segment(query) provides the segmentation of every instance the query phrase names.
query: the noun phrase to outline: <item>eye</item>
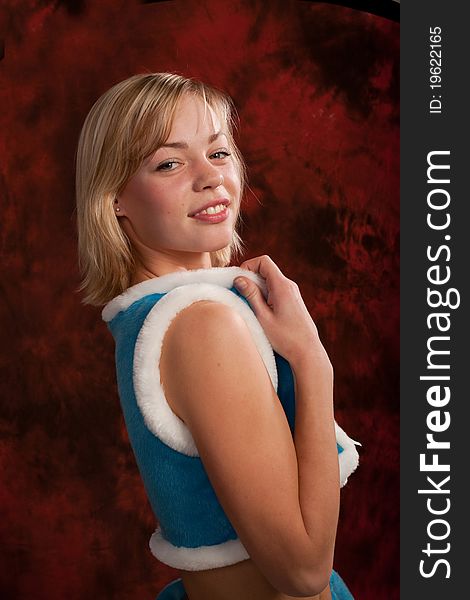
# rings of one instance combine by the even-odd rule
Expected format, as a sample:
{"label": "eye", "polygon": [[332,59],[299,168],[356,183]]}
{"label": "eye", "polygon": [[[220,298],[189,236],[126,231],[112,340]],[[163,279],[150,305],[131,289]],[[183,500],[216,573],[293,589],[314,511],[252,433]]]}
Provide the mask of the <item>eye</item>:
{"label": "eye", "polygon": [[163,163],[162,163],[156,167],[156,170],[159,171],[171,171],[175,169],[170,166],[180,164],[176,161],[167,161]]}
{"label": "eye", "polygon": [[228,157],[232,154],[228,152],[223,150],[219,150],[212,154],[211,157],[213,157],[217,159],[223,159]]}

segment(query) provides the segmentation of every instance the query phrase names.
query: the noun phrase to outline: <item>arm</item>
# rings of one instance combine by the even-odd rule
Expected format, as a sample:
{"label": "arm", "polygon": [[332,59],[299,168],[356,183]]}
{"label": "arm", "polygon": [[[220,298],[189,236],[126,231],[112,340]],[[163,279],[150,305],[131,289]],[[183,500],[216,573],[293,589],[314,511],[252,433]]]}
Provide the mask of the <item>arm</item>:
{"label": "arm", "polygon": [[249,278],[241,279],[246,285],[239,288],[249,302],[269,338],[274,349],[289,361],[294,374],[296,405],[295,445],[299,478],[299,501],[306,532],[314,543],[323,561],[327,561],[329,574],[332,566],[337,523],[339,512],[339,473],[333,410],[333,370],[326,352],[319,338],[317,329],[306,308],[297,285],[285,277],[274,262],[267,256],[261,256],[244,262],[241,266],[247,269],[261,274],[266,279],[267,295],[266,300]]}
{"label": "arm", "polygon": [[[331,405],[331,369],[327,361],[309,372],[318,359],[312,355],[309,360],[300,359],[294,369],[300,404],[319,406],[314,420],[308,406],[304,411],[302,426],[297,419],[295,444],[300,446],[297,453],[282,408],[249,332],[242,318],[226,306],[210,302],[199,302],[180,312],[166,333],[161,362],[161,371],[167,399],[174,410],[186,423],[192,433],[209,477],[220,501],[252,559],[276,589],[291,595],[319,593],[327,585],[331,567],[338,510],[336,496],[339,487]],[[332,460],[325,461],[325,453],[331,454],[322,444],[333,443]],[[171,373],[178,373],[178,377],[164,377]]]}

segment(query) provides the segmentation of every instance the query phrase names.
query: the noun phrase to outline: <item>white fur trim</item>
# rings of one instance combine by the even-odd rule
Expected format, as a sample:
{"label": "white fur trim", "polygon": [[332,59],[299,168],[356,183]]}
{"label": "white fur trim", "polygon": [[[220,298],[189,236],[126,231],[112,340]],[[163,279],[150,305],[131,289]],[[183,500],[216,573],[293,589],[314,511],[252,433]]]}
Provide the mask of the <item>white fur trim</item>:
{"label": "white fur trim", "polygon": [[346,483],[349,477],[357,468],[359,461],[359,455],[354,445],[361,445],[359,442],[355,441],[347,435],[341,427],[335,422],[336,440],[339,445],[343,448],[343,452],[340,453],[338,457],[339,461],[340,475],[340,487],[343,487]]}
{"label": "white fur trim", "polygon": [[165,293],[179,286],[194,283],[210,283],[218,285],[225,288],[231,288],[233,284],[233,280],[238,276],[243,276],[251,279],[260,286],[265,298],[267,294],[265,280],[258,274],[235,266],[233,267],[215,267],[207,269],[200,269],[174,272],[158,277],[144,281],[129,288],[120,295],[111,300],[104,308],[102,312],[102,317],[104,321],[109,322],[120,312],[126,310],[131,304],[145,296],[155,293]]}
{"label": "white fur trim", "polygon": [[194,283],[175,288],[160,299],[149,312],[139,333],[136,343],[134,355],[134,387],[137,402],[148,428],[161,440],[173,449],[190,456],[199,456],[198,452],[190,431],[184,423],[171,409],[167,402],[160,380],[160,370],[159,365],[164,335],[174,317],[184,308],[199,300],[210,300],[220,302],[234,309],[244,320],[252,335],[271,380],[273,387],[277,392],[278,378],[273,350],[256,316],[243,300],[228,289],[207,283]]}
{"label": "white fur trim", "polygon": [[203,546],[195,548],[183,547],[178,547],[173,545],[162,537],[160,529],[157,529],[151,537],[149,544],[152,554],[159,560],[165,564],[177,569],[196,571],[221,567],[234,564],[250,558],[246,550],[239,539],[231,540],[212,546]]}

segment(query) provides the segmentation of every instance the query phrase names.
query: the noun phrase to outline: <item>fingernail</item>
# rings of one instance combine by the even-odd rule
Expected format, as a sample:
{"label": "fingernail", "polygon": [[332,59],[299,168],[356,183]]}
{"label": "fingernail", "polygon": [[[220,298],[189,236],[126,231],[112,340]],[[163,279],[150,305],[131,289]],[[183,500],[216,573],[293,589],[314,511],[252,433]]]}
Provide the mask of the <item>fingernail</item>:
{"label": "fingernail", "polygon": [[245,289],[247,286],[247,284],[245,280],[240,278],[238,278],[234,280],[235,287],[241,290]]}

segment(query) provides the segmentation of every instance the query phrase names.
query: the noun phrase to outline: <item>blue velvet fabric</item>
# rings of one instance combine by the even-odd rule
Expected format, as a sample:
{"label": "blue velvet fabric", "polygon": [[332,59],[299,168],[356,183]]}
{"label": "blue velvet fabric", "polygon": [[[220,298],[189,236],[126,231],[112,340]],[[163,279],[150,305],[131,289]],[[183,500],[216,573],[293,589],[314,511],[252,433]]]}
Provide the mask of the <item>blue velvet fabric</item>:
{"label": "blue velvet fabric", "polygon": [[[154,292],[138,300],[125,310],[117,314],[108,325],[114,337],[116,345],[116,366],[119,395],[129,437],[151,506],[159,523],[163,537],[175,546],[194,548],[213,545],[237,538],[236,533],[220,505],[199,457],[188,456],[172,449],[155,436],[146,426],[136,400],[132,378],[134,351],[137,337],[150,310],[166,294]],[[293,432],[295,419],[294,379],[289,363],[282,357],[275,353],[279,384],[278,393],[290,427]],[[248,303],[233,286],[230,290],[241,298],[249,307]],[[339,453],[342,448],[338,446]]]}
{"label": "blue velvet fabric", "polygon": [[[157,595],[156,600],[184,600],[187,598],[184,586],[182,581],[180,578],[171,582]],[[340,576],[333,570],[330,579],[330,587],[332,600],[354,600],[353,596]]]}
{"label": "blue velvet fabric", "polygon": [[347,587],[345,583],[336,571],[333,570],[330,580],[330,587],[332,598],[332,600],[354,600],[354,599],[350,591]]}
{"label": "blue velvet fabric", "polygon": [[179,578],[171,582],[165,586],[157,596],[155,600],[184,600],[187,598],[184,586],[182,581],[183,580]]}

